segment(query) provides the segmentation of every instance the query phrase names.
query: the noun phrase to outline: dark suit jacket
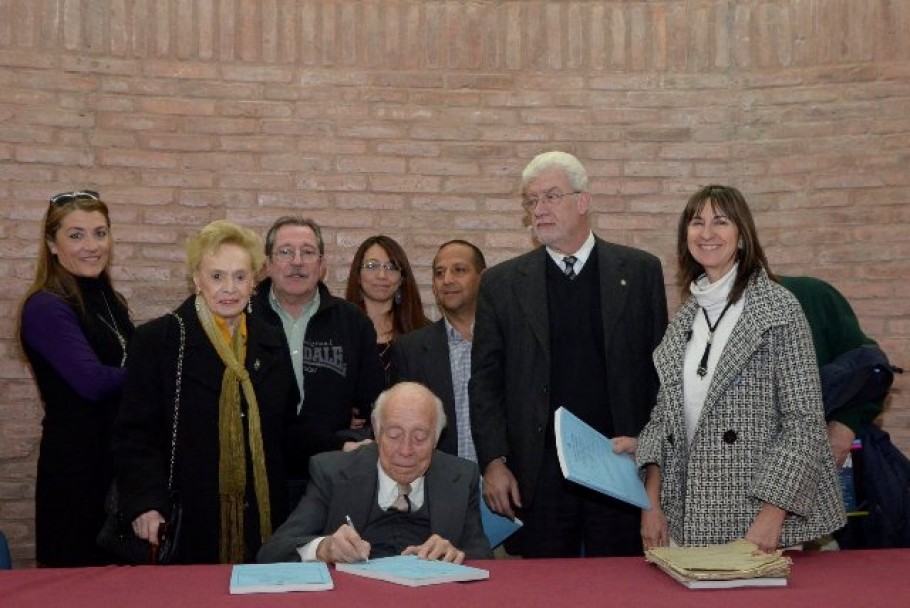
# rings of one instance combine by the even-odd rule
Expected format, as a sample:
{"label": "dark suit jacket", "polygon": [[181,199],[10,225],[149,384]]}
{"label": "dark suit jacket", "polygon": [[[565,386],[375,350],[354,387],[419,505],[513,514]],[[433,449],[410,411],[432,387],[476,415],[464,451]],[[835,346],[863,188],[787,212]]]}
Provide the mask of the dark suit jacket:
{"label": "dark suit jacket", "polygon": [[[546,264],[552,263],[543,246],[490,268],[482,276],[476,315],[472,353],[472,375],[469,385],[472,431],[481,471],[493,459],[504,455],[519,484],[523,505],[527,508],[532,502],[544,451],[545,435],[550,414],[549,391],[552,356],[565,356],[550,351],[546,277]],[[619,435],[636,436],[646,423],[656,398],[658,381],[651,357],[667,326],[667,310],[664,280],[659,259],[643,251],[597,239],[592,255],[597,255],[601,298],[608,397],[615,432]]]}
{"label": "dark suit jacket", "polygon": [[[287,521],[261,549],[257,557],[260,562],[299,561],[298,549],[318,537],[331,534],[350,517],[355,528],[362,529],[366,524],[377,495],[378,475],[377,471],[378,447],[373,443],[351,452],[328,452],[314,456],[310,463],[310,479],[306,494]],[[431,532],[446,538],[471,559],[491,559],[492,553],[482,527],[479,506],[479,473],[474,463],[436,450],[425,478],[426,497],[428,501]]]}
{"label": "dark suit jacket", "polygon": [[458,446],[454,392],[449,354],[448,341],[444,318],[433,324],[403,335],[396,339],[393,351],[399,381],[414,381],[425,385],[442,401],[448,424],[440,436],[437,449],[453,455],[458,455]]}

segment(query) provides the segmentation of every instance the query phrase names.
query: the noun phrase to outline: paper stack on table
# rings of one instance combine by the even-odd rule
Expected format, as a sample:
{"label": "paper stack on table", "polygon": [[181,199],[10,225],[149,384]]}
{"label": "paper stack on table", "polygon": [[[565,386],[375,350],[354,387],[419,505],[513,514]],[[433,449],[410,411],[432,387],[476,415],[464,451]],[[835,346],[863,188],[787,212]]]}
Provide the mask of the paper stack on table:
{"label": "paper stack on table", "polygon": [[725,588],[755,586],[786,586],[792,561],[779,550],[769,554],[758,552],[756,545],[744,540],[737,540],[726,544],[703,547],[662,547],[645,550],[645,558],[655,564],[676,580],[690,588]]}

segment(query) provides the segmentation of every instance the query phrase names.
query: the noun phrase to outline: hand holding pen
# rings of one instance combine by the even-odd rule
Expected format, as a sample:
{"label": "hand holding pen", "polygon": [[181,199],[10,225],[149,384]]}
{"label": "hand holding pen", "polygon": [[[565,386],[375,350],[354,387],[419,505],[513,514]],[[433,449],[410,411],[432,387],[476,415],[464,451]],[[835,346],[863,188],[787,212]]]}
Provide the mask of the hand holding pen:
{"label": "hand holding pen", "polygon": [[368,560],[371,547],[370,543],[362,539],[357,532],[349,516],[346,516],[346,523],[341,525],[332,535],[324,538],[317,548],[316,557],[321,561],[329,563],[352,563]]}

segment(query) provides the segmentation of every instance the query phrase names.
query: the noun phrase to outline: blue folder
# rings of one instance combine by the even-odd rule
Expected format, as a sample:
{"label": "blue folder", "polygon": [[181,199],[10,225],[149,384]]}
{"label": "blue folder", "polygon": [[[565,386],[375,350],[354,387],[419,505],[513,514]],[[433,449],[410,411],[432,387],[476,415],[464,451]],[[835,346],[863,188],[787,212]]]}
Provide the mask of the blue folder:
{"label": "blue folder", "polygon": [[480,505],[483,529],[489,541],[491,548],[495,548],[501,544],[507,538],[523,526],[523,522],[517,518],[513,520],[492,511],[486,503],[483,497],[482,488],[483,481],[481,477],[480,484]]}
{"label": "blue folder", "polygon": [[643,509],[650,509],[650,502],[638,472],[638,467],[630,454],[617,454],[613,452],[611,440],[598,432],[563,407],[559,407],[555,412],[554,425],[559,463],[565,478],[571,481]]}

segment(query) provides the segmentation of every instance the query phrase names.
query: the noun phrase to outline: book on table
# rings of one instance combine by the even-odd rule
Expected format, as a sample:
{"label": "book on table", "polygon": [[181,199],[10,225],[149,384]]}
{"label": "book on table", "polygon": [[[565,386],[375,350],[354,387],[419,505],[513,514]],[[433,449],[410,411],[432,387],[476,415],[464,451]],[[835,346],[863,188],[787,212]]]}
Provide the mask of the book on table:
{"label": "book on table", "polygon": [[297,562],[293,563],[247,564],[233,565],[229,591],[233,594],[268,593],[278,593],[296,591],[316,591],[333,589],[333,582],[326,564],[322,562]]}
{"label": "book on table", "polygon": [[415,555],[399,556],[371,559],[367,561],[346,564],[342,563],[336,564],[337,571],[412,587],[452,582],[465,582],[489,579],[489,571],[483,569],[435,560],[420,559]]}
{"label": "book on table", "polygon": [[792,561],[779,550],[772,553],[759,552],[753,543],[740,539],[729,543],[702,547],[659,547],[646,550],[645,556],[648,561],[656,565],[675,580],[691,589],[716,589],[746,587],[787,586]]}
{"label": "book on table", "polygon": [[650,502],[638,472],[638,468],[632,456],[626,453],[618,454],[613,452],[611,440],[600,433],[563,407],[559,407],[554,414],[554,427],[558,459],[563,474],[566,479],[643,509],[650,509]]}

